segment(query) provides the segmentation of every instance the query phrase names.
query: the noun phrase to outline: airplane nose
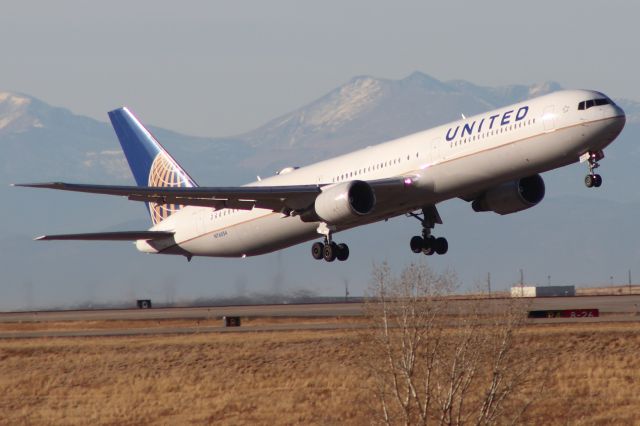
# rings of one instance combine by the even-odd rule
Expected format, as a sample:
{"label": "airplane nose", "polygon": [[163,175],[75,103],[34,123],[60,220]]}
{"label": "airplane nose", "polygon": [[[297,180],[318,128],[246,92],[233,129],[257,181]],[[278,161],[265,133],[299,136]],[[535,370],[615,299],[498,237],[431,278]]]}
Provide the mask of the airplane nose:
{"label": "airplane nose", "polygon": [[621,132],[625,125],[626,121],[626,115],[624,111],[618,105],[613,105],[613,111],[611,115],[611,119],[610,123],[612,123],[608,126],[615,134],[615,138]]}

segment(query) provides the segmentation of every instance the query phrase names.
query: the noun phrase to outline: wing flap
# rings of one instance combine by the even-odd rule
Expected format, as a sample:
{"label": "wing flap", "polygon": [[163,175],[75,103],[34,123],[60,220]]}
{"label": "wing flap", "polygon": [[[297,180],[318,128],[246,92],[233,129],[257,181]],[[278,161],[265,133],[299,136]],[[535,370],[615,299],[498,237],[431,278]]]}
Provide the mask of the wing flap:
{"label": "wing flap", "polygon": [[77,234],[44,235],[34,239],[38,241],[63,240],[106,241],[125,241],[148,240],[156,240],[170,238],[175,234],[173,232],[157,231],[120,231],[116,232],[85,233]]}

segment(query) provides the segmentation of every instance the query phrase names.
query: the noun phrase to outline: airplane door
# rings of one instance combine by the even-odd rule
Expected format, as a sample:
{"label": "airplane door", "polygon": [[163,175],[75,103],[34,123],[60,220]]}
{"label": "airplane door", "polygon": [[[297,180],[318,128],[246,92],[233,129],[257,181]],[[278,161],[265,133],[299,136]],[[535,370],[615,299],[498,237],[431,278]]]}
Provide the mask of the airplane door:
{"label": "airplane door", "polygon": [[555,125],[556,127],[555,120],[556,116],[554,110],[555,108],[552,104],[551,106],[547,106],[544,110],[544,112],[542,118],[545,132],[546,131],[547,132],[555,130]]}
{"label": "airplane door", "polygon": [[435,164],[441,162],[442,158],[441,157],[441,151],[440,146],[442,142],[441,138],[437,138],[432,140],[430,150],[429,164]]}
{"label": "airplane door", "polygon": [[203,234],[205,227],[205,221],[213,211],[213,209],[209,209],[212,211],[207,213],[207,215],[203,214],[200,209],[194,209],[192,216],[192,222],[195,226],[195,232],[198,234]]}

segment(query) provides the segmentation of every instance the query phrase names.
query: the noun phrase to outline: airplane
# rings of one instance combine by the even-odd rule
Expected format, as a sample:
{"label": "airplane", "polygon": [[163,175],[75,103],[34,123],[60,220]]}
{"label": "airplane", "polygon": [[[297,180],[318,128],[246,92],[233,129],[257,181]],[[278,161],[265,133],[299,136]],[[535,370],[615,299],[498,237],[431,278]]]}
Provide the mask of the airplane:
{"label": "airplane", "polygon": [[449,244],[445,238],[431,235],[435,225],[443,223],[436,205],[451,198],[460,198],[470,203],[474,211],[507,215],[533,207],[543,199],[546,187],[540,173],[579,162],[586,163],[588,171],[583,183],[589,188],[602,186],[602,177],[595,172],[604,156],[603,149],[615,140],[627,122],[624,111],[603,93],[590,90],[562,90],[420,132],[303,167],[286,167],[271,177],[237,187],[200,187],[125,106],[107,113],[138,186],[78,184],[60,182],[20,184],[14,186],[52,189],[119,196],[146,203],[152,224],[149,230],[79,234],[43,235],[35,240],[94,240],[133,241],[140,252],[185,256],[190,261],[193,256],[244,257],[264,254],[316,239],[311,248],[312,258],[329,262],[347,260],[350,251],[346,244],[334,242],[333,237],[337,232],[403,215],[420,220],[422,233],[409,239],[411,252],[429,255],[447,253]]}

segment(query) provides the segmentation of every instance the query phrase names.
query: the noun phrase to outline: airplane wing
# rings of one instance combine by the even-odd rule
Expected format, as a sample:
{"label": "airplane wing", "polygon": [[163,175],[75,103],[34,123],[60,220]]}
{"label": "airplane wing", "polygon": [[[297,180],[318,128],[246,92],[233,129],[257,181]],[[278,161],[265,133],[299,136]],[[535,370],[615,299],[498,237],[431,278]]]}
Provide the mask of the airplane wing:
{"label": "airplane wing", "polygon": [[[222,187],[156,187],[79,184],[57,182],[43,183],[15,184],[13,186],[53,189],[78,192],[122,196],[134,201],[150,202],[160,204],[173,204],[211,207],[216,209],[229,208],[243,210],[250,210],[254,208],[262,208],[277,211],[300,211],[312,206],[317,196],[322,192],[321,185],[262,186]],[[407,179],[402,177],[368,181],[378,197],[383,196],[411,185]]]}
{"label": "airplane wing", "polygon": [[41,236],[34,239],[40,241],[59,240],[112,241],[125,241],[148,240],[153,240],[169,238],[173,236],[174,232],[156,231],[120,231],[118,232],[84,233],[82,234],[70,234],[48,235]]}

